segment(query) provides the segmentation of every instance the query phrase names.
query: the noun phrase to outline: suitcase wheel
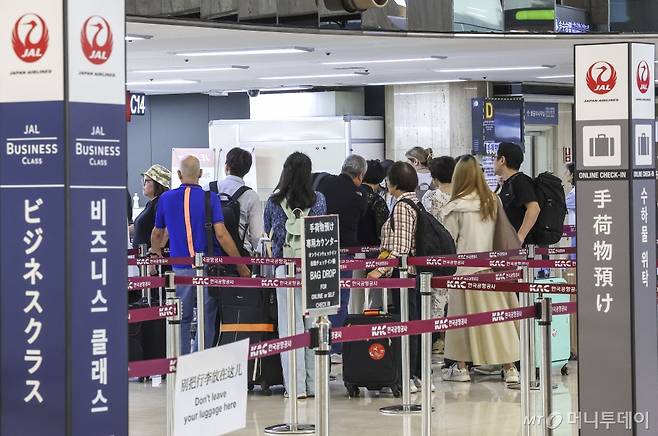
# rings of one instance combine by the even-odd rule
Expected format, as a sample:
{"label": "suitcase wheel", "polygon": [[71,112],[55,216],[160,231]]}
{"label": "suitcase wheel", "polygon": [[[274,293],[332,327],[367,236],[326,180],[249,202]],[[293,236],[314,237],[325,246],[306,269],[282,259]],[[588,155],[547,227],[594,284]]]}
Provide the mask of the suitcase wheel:
{"label": "suitcase wheel", "polygon": [[569,373],[569,369],[567,364],[565,364],[561,369],[561,373],[563,376],[567,376]]}
{"label": "suitcase wheel", "polygon": [[346,387],[349,399],[350,398],[355,398],[360,396],[360,390],[358,386],[350,385]]}
{"label": "suitcase wheel", "polygon": [[402,390],[400,386],[393,386],[392,389],[393,396],[396,398],[400,398],[402,395]]}

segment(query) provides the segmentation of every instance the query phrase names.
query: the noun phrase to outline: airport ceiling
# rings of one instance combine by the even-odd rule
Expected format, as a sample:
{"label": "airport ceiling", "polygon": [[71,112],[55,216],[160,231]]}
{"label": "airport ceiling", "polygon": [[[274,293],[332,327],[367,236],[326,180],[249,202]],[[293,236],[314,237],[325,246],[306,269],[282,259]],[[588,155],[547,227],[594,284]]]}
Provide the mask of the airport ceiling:
{"label": "airport ceiling", "polygon": [[127,75],[128,89],[135,92],[157,93],[207,93],[220,95],[224,92],[311,86],[336,87],[415,82],[442,82],[457,80],[474,80],[557,83],[573,83],[573,45],[578,44],[623,41],[658,43],[658,35],[607,35],[604,39],[599,35],[465,34],[395,34],[383,32],[353,32],[252,28],[224,25],[172,22],[144,19],[127,23],[127,42]]}

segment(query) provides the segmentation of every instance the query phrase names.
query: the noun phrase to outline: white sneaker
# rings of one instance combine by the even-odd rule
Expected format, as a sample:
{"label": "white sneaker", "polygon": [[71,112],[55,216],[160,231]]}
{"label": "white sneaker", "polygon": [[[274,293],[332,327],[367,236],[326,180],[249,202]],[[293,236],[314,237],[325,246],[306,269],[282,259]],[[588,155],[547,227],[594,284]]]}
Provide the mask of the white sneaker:
{"label": "white sneaker", "polygon": [[414,394],[418,392],[419,390],[416,385],[413,379],[412,378],[409,382],[409,392],[412,394]]}
{"label": "white sneaker", "polygon": [[504,370],[504,379],[507,384],[510,384],[519,383],[520,381],[519,373],[516,367],[517,366],[512,365],[509,369]]}
{"label": "white sneaker", "polygon": [[[421,391],[422,389],[422,380],[419,378],[414,376],[413,381],[418,391]],[[432,382],[431,384],[431,391],[434,392],[435,392],[435,386]]]}
{"label": "white sneaker", "polygon": [[471,381],[471,377],[467,368],[459,369],[457,362],[450,367],[442,369],[442,379],[445,381],[463,382],[467,382]]}

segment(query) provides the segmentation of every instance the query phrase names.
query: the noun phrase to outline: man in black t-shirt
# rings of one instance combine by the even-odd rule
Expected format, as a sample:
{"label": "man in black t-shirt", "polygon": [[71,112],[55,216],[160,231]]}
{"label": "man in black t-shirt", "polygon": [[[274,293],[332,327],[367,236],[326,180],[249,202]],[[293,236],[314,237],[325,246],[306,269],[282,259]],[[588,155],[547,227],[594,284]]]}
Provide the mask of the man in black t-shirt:
{"label": "man in black t-shirt", "polygon": [[518,237],[521,242],[525,242],[534,225],[540,213],[540,207],[535,193],[534,182],[530,177],[519,171],[524,158],[523,152],[520,146],[516,144],[504,142],[500,144],[494,164],[495,174],[501,177],[503,181],[499,194],[508,219],[517,232]]}

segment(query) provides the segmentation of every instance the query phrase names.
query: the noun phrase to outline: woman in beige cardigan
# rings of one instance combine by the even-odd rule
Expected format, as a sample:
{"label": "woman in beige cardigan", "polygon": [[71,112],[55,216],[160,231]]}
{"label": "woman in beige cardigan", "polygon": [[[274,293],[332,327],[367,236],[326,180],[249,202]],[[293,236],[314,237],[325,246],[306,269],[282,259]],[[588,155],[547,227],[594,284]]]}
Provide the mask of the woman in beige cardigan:
{"label": "woman in beige cardigan", "polygon": [[[460,159],[456,166],[452,182],[453,188],[451,201],[443,208],[443,223],[456,241],[457,253],[492,252],[496,216],[499,203],[496,196],[487,185],[479,164],[474,157],[469,155]],[[463,329],[451,330],[446,333],[445,357],[457,362],[452,366],[443,370],[443,380],[448,381],[470,382],[470,377],[466,362],[471,362],[475,365],[503,364],[506,383],[519,383],[519,374],[513,362],[519,360],[519,337],[516,323],[512,322],[501,323]],[[448,316],[455,316],[515,308],[519,306],[517,296],[513,293],[449,290]],[[472,268],[462,267],[457,270],[457,275],[469,275],[487,270],[487,268]]]}

